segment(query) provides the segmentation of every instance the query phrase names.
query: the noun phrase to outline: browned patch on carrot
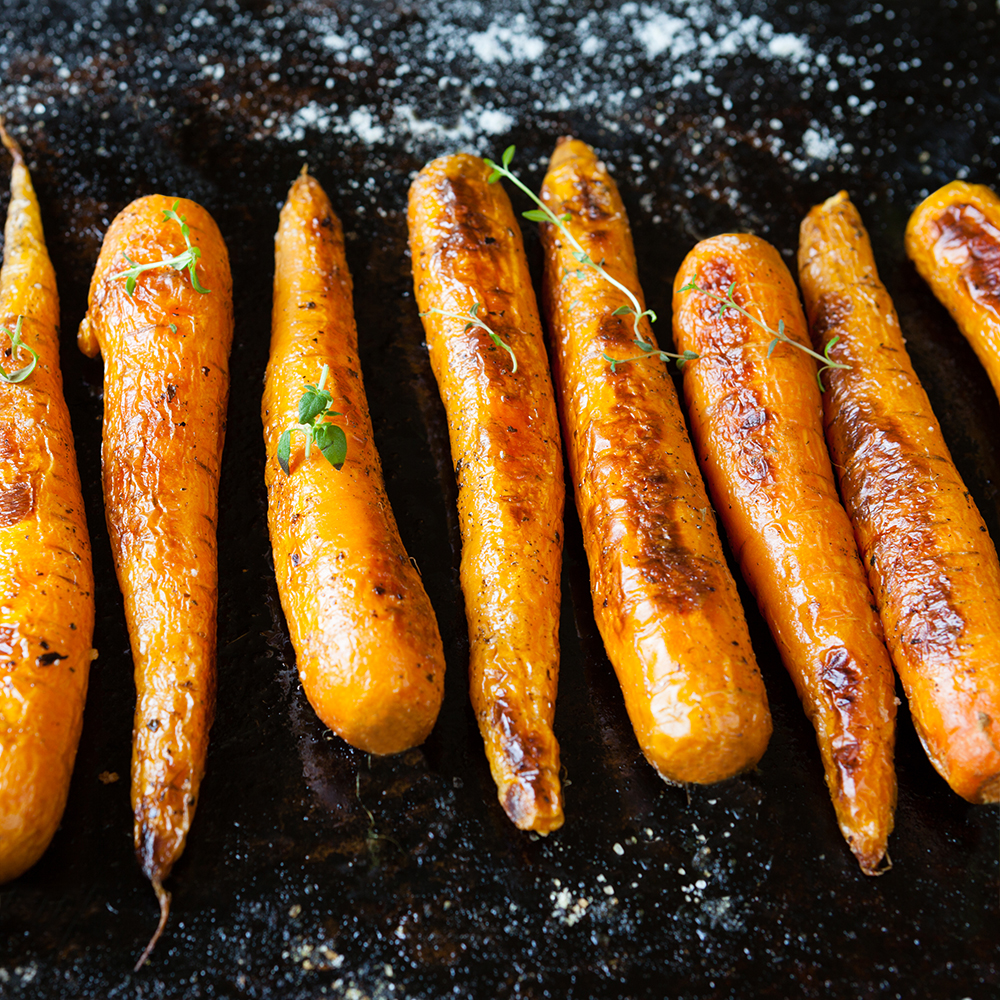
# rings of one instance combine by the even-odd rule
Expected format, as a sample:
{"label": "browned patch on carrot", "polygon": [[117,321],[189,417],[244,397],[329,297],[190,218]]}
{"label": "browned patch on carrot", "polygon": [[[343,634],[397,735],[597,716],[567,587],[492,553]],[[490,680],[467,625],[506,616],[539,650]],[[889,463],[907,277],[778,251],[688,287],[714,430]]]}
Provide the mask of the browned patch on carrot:
{"label": "browned patch on carrot", "polygon": [[590,473],[597,490],[618,492],[623,500],[614,517],[608,517],[605,505],[594,505],[586,529],[601,539],[602,549],[618,545],[624,521],[624,533],[637,539],[632,564],[655,589],[655,599],[662,610],[689,611],[720,586],[718,566],[683,545],[682,518],[693,516],[687,505],[688,487],[682,471],[666,468],[661,454],[673,435],[660,418],[651,416],[643,399],[626,379],[610,380],[617,401],[609,408],[600,436],[615,445],[594,455]]}
{"label": "browned patch on carrot", "polygon": [[[899,607],[895,640],[924,649],[910,651],[928,655],[955,649],[955,642],[965,629],[965,620],[953,603],[947,563],[951,555],[942,548],[935,521],[935,500],[924,485],[936,477],[935,462],[911,442],[904,425],[888,412],[876,412],[845,395],[835,397],[837,415],[830,426],[836,436],[842,437],[844,454],[849,457],[840,482],[845,505],[852,516],[870,520],[875,528],[870,552],[865,553],[867,563],[873,561],[884,579],[890,575],[909,582],[902,590],[908,595],[906,603]],[[907,521],[907,531],[894,530],[904,513]]]}
{"label": "browned patch on carrot", "polygon": [[18,481],[8,485],[0,486],[0,527],[8,527],[19,523],[31,514],[35,508],[35,490],[32,482]]}
{"label": "browned patch on carrot", "polygon": [[974,301],[1000,311],[1000,231],[990,223],[978,208],[970,204],[950,205],[936,221],[940,234],[934,246],[934,256],[958,267]]}

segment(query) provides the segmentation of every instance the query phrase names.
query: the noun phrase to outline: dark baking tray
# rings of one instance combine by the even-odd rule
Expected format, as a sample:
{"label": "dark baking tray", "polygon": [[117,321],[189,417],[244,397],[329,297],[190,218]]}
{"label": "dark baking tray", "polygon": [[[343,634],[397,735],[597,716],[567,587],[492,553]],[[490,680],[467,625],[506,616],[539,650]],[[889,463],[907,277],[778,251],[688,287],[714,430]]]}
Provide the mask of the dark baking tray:
{"label": "dark baking tray", "polygon": [[[999,38],[994,5],[737,4],[401,3],[3,3],[0,104],[29,153],[62,295],[63,362],[94,546],[98,607],[95,662],[69,806],[49,851],[32,870],[0,891],[0,997],[69,997],[851,997],[987,998],[998,995],[998,815],[958,799],[929,766],[902,708],[898,742],[899,805],[889,874],[862,877],[836,829],[811,731],[750,596],[742,593],[775,715],[774,740],[756,772],[712,788],[667,788],[641,758],[593,622],[578,524],[567,512],[561,686],[556,719],[566,777],[566,827],[546,840],[514,831],[499,808],[467,697],[467,640],[458,578],[459,542],[447,435],[412,297],[405,243],[405,196],[412,170],[458,144],[496,153],[514,141],[522,174],[536,186],[556,136],[572,132],[597,146],[616,170],[632,219],[645,287],[666,336],[670,280],[696,239],[735,228],[767,236],[792,260],[800,217],[813,203],[846,186],[860,205],[914,356],[962,472],[995,537],[1000,537],[1000,410],[982,368],[905,259],[901,238],[908,213],[923,194],[958,174],[995,185]],[[73,338],[105,226],[131,198],[154,191],[190,195],[214,212],[232,252],[237,322],[220,516],[219,700],[203,793],[186,852],[174,871],[172,921],[147,968],[131,968],[155,924],[155,901],[132,856],[128,780],[134,684],[99,492],[101,365],[81,358]],[[266,532],[259,403],[267,346],[276,207],[304,161],[327,188],[348,232],[365,377],[391,501],[439,616],[448,662],[445,707],[427,744],[393,759],[373,759],[348,748],[319,724],[301,693],[273,582]],[[322,129],[295,111],[336,102]],[[526,242],[537,274],[539,249],[529,226]]]}

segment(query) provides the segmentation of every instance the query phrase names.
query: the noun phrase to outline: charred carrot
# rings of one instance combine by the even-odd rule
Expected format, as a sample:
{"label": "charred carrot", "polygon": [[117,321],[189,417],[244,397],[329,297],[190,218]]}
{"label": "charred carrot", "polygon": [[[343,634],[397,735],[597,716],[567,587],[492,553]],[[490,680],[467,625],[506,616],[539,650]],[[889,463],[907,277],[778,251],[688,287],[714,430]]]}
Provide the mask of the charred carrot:
{"label": "charred carrot", "polygon": [[[896,785],[893,764],[895,701],[890,664],[849,521],[837,495],[823,434],[821,405],[814,361],[793,345],[808,345],[805,321],[792,280],[778,253],[767,243],[750,235],[725,235],[702,241],[687,255],[674,284],[674,330],[677,349],[696,351],[700,357],[684,366],[684,388],[696,448],[712,495],[743,573],[755,595],[816,732],[831,795],[842,833],[866,874],[877,872],[892,827]],[[782,331],[793,343],[774,343],[774,335],[761,327]]]}
{"label": "charred carrot", "polygon": [[422,170],[410,189],[408,223],[417,302],[422,314],[432,364],[447,414],[458,487],[462,539],[461,580],[469,626],[471,696],[502,806],[517,827],[545,834],[563,824],[558,745],[552,730],[559,661],[558,631],[564,490],[558,422],[538,314],[517,222],[503,188],[488,183],[489,169],[477,156],[457,155],[436,160]]}
{"label": "charred carrot", "polygon": [[233,329],[231,280],[226,246],[210,214],[194,202],[154,195],[134,201],[115,218],[105,237],[90,288],[88,312],[80,326],[78,344],[87,356],[103,353],[105,377],[102,457],[105,510],[130,635],[137,691],[133,738],[132,797],[136,854],[161,903],[161,922],[139,964],[144,961],[166,923],[170,898],[161,885],[182,852],[196,806],[214,710],[217,585],[216,526],[219,476],[228,389],[228,358]]}
{"label": "charred carrot", "polygon": [[0,410],[0,766],[0,884],[14,878],[35,863],[48,846],[64,810],[81,728],[92,650],[94,608],[91,554],[68,410],[63,396],[58,337],[59,306],[54,272],[46,250],[38,203],[20,148],[0,124],[0,138],[14,158],[0,285]]}
{"label": "charred carrot", "polygon": [[800,278],[816,350],[836,337],[831,356],[850,365],[825,375],[828,388],[823,400],[827,438],[845,502],[882,619],[890,652],[907,694],[914,724],[933,764],[959,794],[974,802],[996,801],[1000,793],[1000,566],[985,525],[954,464],[929,401],[910,362],[893,304],[878,276],[869,240],[857,210],[843,192],[813,208],[802,223],[799,253]]}
{"label": "charred carrot", "polygon": [[[267,464],[268,518],[279,591],[306,695],[324,723],[353,745],[378,755],[395,753],[422,742],[433,727],[443,696],[444,656],[436,619],[418,573],[405,551],[385,491],[359,364],[351,278],[347,266],[342,226],[320,184],[305,172],[294,182],[281,213],[277,236],[271,349],[262,407]],[[342,428],[347,452],[332,456],[342,467],[336,471],[319,446],[306,457],[304,433],[290,436],[285,472],[278,453],[283,433],[300,424],[300,405],[309,384],[329,395],[317,401],[337,413],[335,426],[327,416],[320,423]],[[319,384],[325,370],[330,380]]]}
{"label": "charred carrot", "polygon": [[[710,783],[754,766],[765,750],[772,727],[767,700],[734,581],[726,563],[715,522],[669,372],[660,360],[649,358],[618,366],[606,360],[638,355],[627,297],[595,270],[582,268],[568,239],[550,222],[541,229],[546,255],[543,300],[553,347],[553,369],[569,464],[590,568],[594,613],[611,662],[620,680],[628,712],[644,755],[667,781]],[[645,312],[628,221],[616,184],[589,145],[563,138],[556,147],[542,189],[542,200],[564,223],[587,255],[633,292]],[[656,349],[650,322],[642,316],[641,338]]]}
{"label": "charred carrot", "polygon": [[956,181],[944,186],[924,200],[912,213],[906,228],[906,249],[918,271],[953,317],[986,369],[996,393],[1000,398],[1000,198],[989,187]]}

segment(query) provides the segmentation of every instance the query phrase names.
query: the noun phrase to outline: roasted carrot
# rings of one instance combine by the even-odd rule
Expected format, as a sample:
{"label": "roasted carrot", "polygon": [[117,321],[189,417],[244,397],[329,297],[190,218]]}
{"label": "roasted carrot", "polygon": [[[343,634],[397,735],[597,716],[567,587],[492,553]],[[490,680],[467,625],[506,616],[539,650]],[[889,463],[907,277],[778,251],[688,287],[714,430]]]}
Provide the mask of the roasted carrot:
{"label": "roasted carrot", "polygon": [[954,464],[927,397],[909,359],[892,301],[879,279],[867,232],[844,191],[812,209],[800,227],[799,270],[815,349],[837,337],[829,355],[850,365],[824,374],[828,389],[823,398],[827,437],[844,500],[882,620],[890,653],[907,693],[914,724],[932,762],[958,793],[973,802],[996,801],[1000,792],[1000,752],[993,720],[1000,726],[1000,564],[985,525]]}
{"label": "roasted carrot", "polygon": [[687,255],[674,284],[674,326],[676,347],[697,352],[700,357],[684,366],[684,388],[696,448],[712,495],[743,573],[753,591],[817,735],[831,796],[842,833],[866,874],[876,874],[892,828],[896,789],[893,761],[895,702],[891,667],[848,517],[839,501],[823,434],[821,402],[814,361],[791,343],[771,344],[775,336],[725,302],[741,307],[774,332],[780,327],[797,344],[808,345],[805,321],[793,281],[778,253],[766,242],[750,235],[723,235],[701,242]]}
{"label": "roasted carrot", "polygon": [[[589,563],[595,618],[622,687],[627,709],[644,755],[666,781],[707,783],[721,780],[754,765],[765,751],[771,728],[767,699],[734,581],[726,563],[713,514],[687,432],[671,376],[660,359],[642,357],[636,346],[632,317],[619,312],[630,304],[626,296],[594,269],[581,268],[569,240],[549,222],[541,229],[546,255],[543,299],[553,351],[553,369],[570,470]],[[556,147],[542,189],[542,200],[564,222],[585,253],[643,301],[627,217],[615,182],[589,145],[565,138]],[[641,318],[642,339],[655,345],[649,319]],[[606,358],[637,358],[636,362],[612,366]]]}
{"label": "roasted carrot", "polygon": [[944,186],[924,200],[913,212],[907,224],[905,240],[907,253],[942,304],[948,309],[985,368],[996,393],[1000,398],[1000,198],[989,187],[956,181]]}
{"label": "roasted carrot", "polygon": [[[360,370],[350,274],[347,267],[342,226],[320,184],[305,172],[294,182],[282,211],[277,235],[271,351],[262,406],[267,462],[268,516],[278,587],[306,695],[324,723],[353,745],[376,754],[394,754],[424,741],[433,726],[443,697],[444,656],[435,616],[417,570],[407,557],[385,490]],[[299,403],[307,384],[317,384],[325,365],[330,377],[324,388],[346,434],[346,459],[338,472],[315,446],[306,459],[303,436],[295,433],[287,473],[279,466],[278,447],[283,431],[299,422]]]}
{"label": "roasted carrot", "polygon": [[471,697],[502,806],[517,827],[545,834],[563,824],[558,745],[552,730],[559,663],[558,633],[564,488],[558,422],[538,312],[526,264],[521,234],[503,187],[486,183],[490,172],[477,156],[455,155],[433,161],[421,171],[410,189],[408,222],[417,303],[422,313],[432,366],[446,410],[459,493],[458,501],[462,536],[461,579],[469,627]]}
{"label": "roasted carrot", "polygon": [[[20,148],[0,124],[0,138],[14,158],[0,285],[0,342],[9,345],[0,352],[0,433],[0,793],[0,884],[14,878],[36,862],[51,841],[64,810],[81,728],[92,650],[94,608],[91,554],[68,410],[63,397],[58,335],[59,306],[54,273],[45,245],[38,203]],[[33,364],[31,351],[38,361],[21,380],[18,375]]]}
{"label": "roasted carrot", "polygon": [[[105,374],[102,458],[105,510],[131,643],[137,691],[133,738],[132,797],[136,854],[161,903],[161,922],[141,964],[165,925],[170,898],[161,885],[182,852],[196,806],[214,710],[217,585],[216,525],[219,475],[228,391],[228,358],[233,329],[232,292],[227,250],[216,225],[206,210],[192,201],[153,195],[136,200],[117,215],[106,234],[90,287],[88,311],[79,328],[78,343],[87,356],[103,353]],[[179,270],[164,260],[190,261],[189,240],[201,257]]]}

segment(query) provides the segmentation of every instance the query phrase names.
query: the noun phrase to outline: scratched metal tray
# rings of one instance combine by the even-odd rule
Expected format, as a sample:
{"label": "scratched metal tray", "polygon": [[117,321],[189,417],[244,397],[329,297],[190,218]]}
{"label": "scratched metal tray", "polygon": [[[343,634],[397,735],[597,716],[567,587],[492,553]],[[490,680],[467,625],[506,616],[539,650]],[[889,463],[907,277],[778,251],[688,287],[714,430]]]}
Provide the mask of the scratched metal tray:
{"label": "scratched metal tray", "polygon": [[[49,3],[2,3],[0,106],[29,153],[62,295],[63,363],[95,551],[98,650],[68,810],[48,853],[31,871],[0,891],[0,997],[571,997],[996,997],[998,989],[998,812],[960,801],[930,769],[903,708],[898,739],[899,806],[889,874],[864,878],[839,838],[811,732],[752,600],[742,591],[775,716],[774,740],[756,772],[714,788],[668,789],[641,759],[593,621],[578,523],[567,514],[561,688],[555,723],[565,765],[566,827],[546,840],[515,832],[499,809],[466,692],[467,641],[458,578],[459,541],[446,430],[413,302],[405,240],[405,196],[412,172],[430,157],[460,146],[494,154],[516,141],[520,171],[534,185],[556,137],[570,131],[597,146],[616,170],[634,227],[644,285],[666,335],[670,279],[697,238],[736,228],[769,237],[792,261],[799,219],[813,203],[846,186],[860,206],[914,355],[957,461],[996,539],[1000,536],[1000,410],[981,367],[903,256],[903,224],[921,195],[957,175],[996,184],[1000,81],[994,5],[784,4],[706,0],[692,4],[368,3]],[[214,212],[232,253],[237,323],[220,517],[219,700],[205,783],[186,853],[174,871],[172,920],[147,968],[131,968],[155,924],[155,901],[132,856],[128,780],[133,692],[131,665],[99,493],[101,366],[80,356],[73,340],[102,235],[113,215],[133,197],[154,191],[190,195]],[[266,537],[259,402],[266,358],[276,206],[305,161],[326,187],[347,229],[366,381],[391,502],[438,614],[449,664],[444,709],[427,744],[393,759],[369,759],[324,731],[302,695],[276,597]],[[527,245],[537,275],[540,248],[529,226]]]}

